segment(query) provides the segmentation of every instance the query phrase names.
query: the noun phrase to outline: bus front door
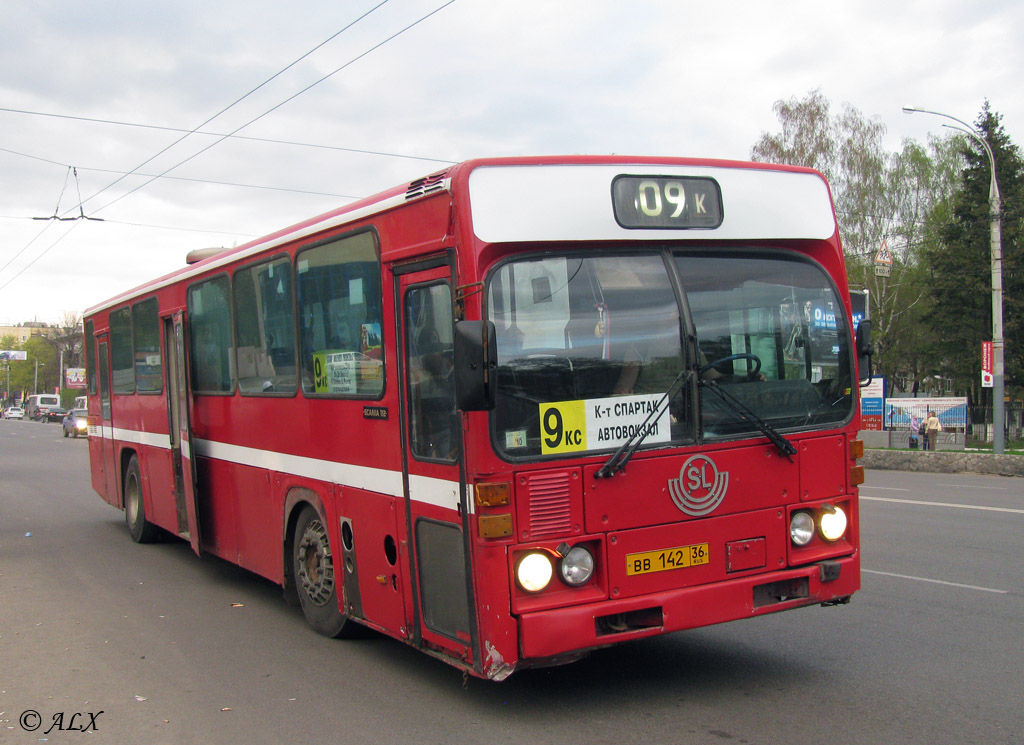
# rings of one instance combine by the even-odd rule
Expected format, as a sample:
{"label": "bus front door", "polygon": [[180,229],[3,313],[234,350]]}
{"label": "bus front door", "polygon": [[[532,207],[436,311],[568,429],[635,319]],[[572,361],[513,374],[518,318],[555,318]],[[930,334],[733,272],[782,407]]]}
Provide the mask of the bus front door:
{"label": "bus front door", "polygon": [[469,512],[459,466],[462,449],[461,425],[455,407],[452,371],[453,331],[453,311],[450,267],[445,254],[432,259],[396,269],[395,294],[399,306],[402,372],[402,428],[403,476],[412,583],[414,587],[414,642],[468,660],[476,657],[475,631],[467,540]]}
{"label": "bus front door", "polygon": [[189,541],[196,554],[201,553],[197,503],[194,452],[192,448],[190,422],[190,397],[183,313],[179,312],[172,317],[164,319],[165,338],[167,347],[165,357],[168,362],[168,418],[172,465],[174,476],[177,507],[178,533]]}

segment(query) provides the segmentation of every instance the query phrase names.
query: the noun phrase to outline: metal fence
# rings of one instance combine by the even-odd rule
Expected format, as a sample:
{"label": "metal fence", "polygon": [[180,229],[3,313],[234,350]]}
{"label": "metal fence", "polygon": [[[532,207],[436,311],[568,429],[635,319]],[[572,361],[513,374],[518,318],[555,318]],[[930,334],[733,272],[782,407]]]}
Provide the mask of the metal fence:
{"label": "metal fence", "polygon": [[[955,440],[963,447],[965,441],[992,443],[993,439],[993,410],[991,406],[974,405],[968,406],[965,398],[889,398],[885,400],[884,427],[891,435],[902,437],[903,441],[908,441],[911,418],[916,417],[918,422],[922,422],[930,411],[935,411],[942,425],[944,439],[949,439],[952,446]],[[1024,441],[1024,407],[1020,403],[1006,404],[1004,437],[1007,442]]]}
{"label": "metal fence", "polygon": [[[992,442],[994,433],[992,428],[993,414],[993,408],[989,406],[974,405],[968,407],[968,413],[966,429],[968,439],[984,442]],[[1018,403],[1005,405],[1005,430],[1004,437],[1008,441],[1024,440],[1024,406]]]}

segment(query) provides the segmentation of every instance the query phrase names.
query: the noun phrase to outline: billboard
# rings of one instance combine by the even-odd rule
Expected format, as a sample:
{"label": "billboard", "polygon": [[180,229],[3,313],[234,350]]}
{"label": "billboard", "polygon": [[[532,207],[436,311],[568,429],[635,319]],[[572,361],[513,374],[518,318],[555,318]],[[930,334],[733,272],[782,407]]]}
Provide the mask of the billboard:
{"label": "billboard", "polygon": [[989,388],[994,387],[994,353],[993,342],[989,341],[982,341],[982,388]]}
{"label": "billboard", "polygon": [[860,321],[865,318],[870,318],[869,297],[868,290],[851,290],[850,295],[852,315],[852,322],[854,333],[859,326]]}
{"label": "billboard", "polygon": [[885,378],[874,377],[869,384],[860,388],[861,430],[870,430],[879,431],[883,430],[883,414],[885,403]]}
{"label": "billboard", "polygon": [[85,368],[67,368],[65,371],[65,388],[86,388],[86,381]]}
{"label": "billboard", "polygon": [[885,401],[885,420],[887,429],[908,429],[911,417],[916,416],[920,422],[925,419],[929,411],[935,411],[944,431],[955,430],[965,431],[967,423],[967,397],[922,397],[920,398],[890,398]]}

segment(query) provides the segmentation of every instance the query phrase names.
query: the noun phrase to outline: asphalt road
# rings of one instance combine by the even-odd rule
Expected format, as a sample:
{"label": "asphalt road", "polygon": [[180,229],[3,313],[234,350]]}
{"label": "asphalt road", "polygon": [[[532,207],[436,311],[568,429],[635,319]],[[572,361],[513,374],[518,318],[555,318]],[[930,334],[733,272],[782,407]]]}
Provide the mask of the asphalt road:
{"label": "asphalt road", "polygon": [[61,438],[59,425],[0,421],[0,743],[377,743],[518,743],[566,745],[608,743],[1024,743],[1024,572],[1024,479],[872,471],[862,494],[864,587],[847,607],[805,609],[606,649],[569,666],[516,673],[502,684],[470,679],[441,662],[378,635],[344,642],[321,638],[307,628],[299,609],[285,605],[276,586],[219,560],[196,557],[177,540],[143,547],[130,542],[121,513],[102,502],[89,485],[86,441]]}

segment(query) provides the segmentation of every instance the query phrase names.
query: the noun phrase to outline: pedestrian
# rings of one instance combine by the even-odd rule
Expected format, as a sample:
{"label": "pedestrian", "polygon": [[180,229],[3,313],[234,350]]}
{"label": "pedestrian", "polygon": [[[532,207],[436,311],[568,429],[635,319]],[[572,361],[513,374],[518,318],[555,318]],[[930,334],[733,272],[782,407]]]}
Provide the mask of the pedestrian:
{"label": "pedestrian", "polygon": [[912,414],[910,419],[909,428],[909,445],[911,449],[916,449],[919,444],[919,433],[921,424],[920,419],[916,414]]}
{"label": "pedestrian", "polygon": [[924,424],[926,431],[928,445],[928,449],[935,450],[936,446],[938,432],[942,431],[942,426],[934,411],[929,411],[928,416]]}

